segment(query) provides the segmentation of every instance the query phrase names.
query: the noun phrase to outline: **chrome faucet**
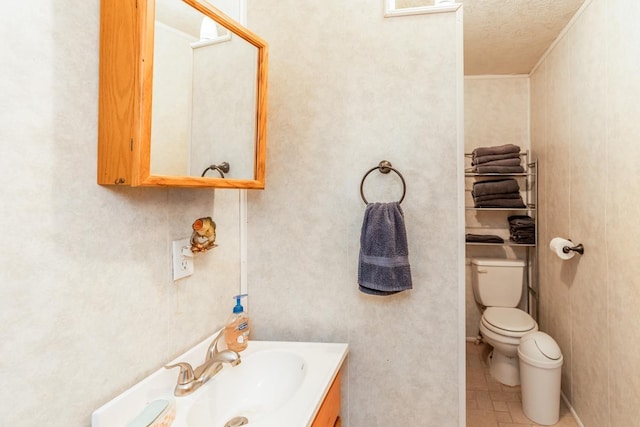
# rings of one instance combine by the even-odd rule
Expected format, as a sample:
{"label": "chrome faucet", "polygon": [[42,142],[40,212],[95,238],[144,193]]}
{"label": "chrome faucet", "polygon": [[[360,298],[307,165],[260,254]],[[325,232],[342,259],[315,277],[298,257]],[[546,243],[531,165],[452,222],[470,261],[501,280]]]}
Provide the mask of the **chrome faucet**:
{"label": "chrome faucet", "polygon": [[207,351],[205,362],[201,365],[193,369],[189,363],[183,362],[165,366],[168,369],[179,367],[180,371],[174,391],[174,396],[183,396],[191,394],[213,377],[223,368],[223,363],[227,363],[233,366],[237,366],[241,361],[240,356],[236,351],[228,350],[217,351],[217,343],[222,333],[221,331],[211,343]]}
{"label": "chrome faucet", "polygon": [[214,357],[218,352],[217,346],[218,342],[223,335],[225,330],[221,330],[212,341],[207,349],[206,360],[208,360]]}

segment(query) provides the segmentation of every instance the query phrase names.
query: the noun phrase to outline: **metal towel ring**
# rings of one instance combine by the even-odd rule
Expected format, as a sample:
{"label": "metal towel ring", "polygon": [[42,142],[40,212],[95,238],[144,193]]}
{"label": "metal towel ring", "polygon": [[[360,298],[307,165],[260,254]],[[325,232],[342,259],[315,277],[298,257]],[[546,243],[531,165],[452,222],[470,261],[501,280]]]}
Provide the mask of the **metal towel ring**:
{"label": "metal towel ring", "polygon": [[392,164],[388,161],[384,160],[379,163],[379,165],[372,168],[366,172],[362,179],[360,186],[360,193],[363,200],[365,204],[369,204],[364,195],[363,188],[364,182],[367,177],[372,171],[377,170],[384,174],[387,174],[391,171],[395,172],[400,178],[402,182],[403,186],[403,190],[402,195],[398,203],[402,203],[405,197],[406,191],[406,183],[403,176],[399,171],[392,167]]}

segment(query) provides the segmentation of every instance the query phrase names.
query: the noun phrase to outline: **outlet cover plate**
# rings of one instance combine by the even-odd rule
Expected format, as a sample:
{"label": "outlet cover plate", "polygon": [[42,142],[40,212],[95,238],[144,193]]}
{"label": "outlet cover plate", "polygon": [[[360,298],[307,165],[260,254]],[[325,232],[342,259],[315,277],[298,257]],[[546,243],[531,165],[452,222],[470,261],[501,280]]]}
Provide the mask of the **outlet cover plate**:
{"label": "outlet cover plate", "polygon": [[189,238],[172,241],[172,259],[173,281],[178,280],[193,274],[194,270],[194,264],[193,255],[190,250],[191,244]]}

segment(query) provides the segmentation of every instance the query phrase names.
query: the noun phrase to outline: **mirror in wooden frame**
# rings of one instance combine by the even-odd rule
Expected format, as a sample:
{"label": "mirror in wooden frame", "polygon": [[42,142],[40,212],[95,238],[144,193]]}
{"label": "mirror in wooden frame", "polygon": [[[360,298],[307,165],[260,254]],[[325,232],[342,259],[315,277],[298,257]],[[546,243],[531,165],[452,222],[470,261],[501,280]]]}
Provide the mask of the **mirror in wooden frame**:
{"label": "mirror in wooden frame", "polygon": [[[109,0],[101,2],[101,24],[98,169],[98,184],[110,185],[238,188],[263,189],[265,180],[267,67],[268,47],[266,42],[208,3],[192,0],[138,0],[137,5],[135,0]],[[205,55],[190,53],[179,57],[158,47],[159,40],[166,40],[166,33],[180,31],[188,35],[191,30],[168,27],[161,17],[178,13],[165,9],[172,1],[175,8],[186,10],[200,20],[202,32],[189,42],[190,48],[210,51]],[[163,88],[172,81],[177,86],[194,88],[175,96],[175,87],[163,93]],[[235,59],[223,64],[219,63],[229,49],[240,50]],[[159,146],[179,139],[182,147],[164,152]],[[189,82],[176,84],[180,70]],[[230,163],[225,176],[217,167]],[[177,167],[169,161],[180,157]],[[198,67],[204,71],[196,73],[194,69]],[[171,56],[176,60],[171,68]],[[218,96],[212,89],[218,87]]]}

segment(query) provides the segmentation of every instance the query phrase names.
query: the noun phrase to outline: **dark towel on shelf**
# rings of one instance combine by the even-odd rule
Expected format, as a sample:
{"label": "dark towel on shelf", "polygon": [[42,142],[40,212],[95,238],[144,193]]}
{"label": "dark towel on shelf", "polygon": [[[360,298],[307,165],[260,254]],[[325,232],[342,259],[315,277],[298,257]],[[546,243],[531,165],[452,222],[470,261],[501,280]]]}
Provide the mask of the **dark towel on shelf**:
{"label": "dark towel on shelf", "polygon": [[535,223],[532,217],[527,215],[512,215],[508,217],[508,222],[512,225],[524,226],[529,225],[534,225]]}
{"label": "dark towel on shelf", "polygon": [[495,161],[499,160],[510,159],[520,159],[520,152],[513,152],[515,153],[498,154],[494,155],[476,156],[472,156],[472,165],[477,165]]}
{"label": "dark towel on shelf", "polygon": [[475,195],[473,191],[472,190],[472,194],[474,201],[482,201],[491,200],[499,198],[504,199],[514,199],[521,198],[521,194],[517,192],[511,193],[492,194],[479,196]]}
{"label": "dark towel on shelf", "polygon": [[535,234],[535,227],[526,227],[528,228],[521,229],[515,228],[517,229],[511,228],[509,229],[510,233],[513,237],[515,235],[522,236],[526,236]]}
{"label": "dark towel on shelf", "polygon": [[473,234],[467,233],[465,237],[465,242],[486,243],[504,243],[504,239],[496,235],[483,235]]}
{"label": "dark towel on shelf", "polygon": [[517,243],[526,244],[534,244],[535,242],[535,235],[530,235],[532,236],[510,236],[511,240]]}
{"label": "dark towel on shelf", "polygon": [[530,233],[535,231],[535,226],[517,227],[511,226],[510,228],[510,232],[515,233]]}
{"label": "dark towel on shelf", "polygon": [[361,231],[358,276],[359,290],[365,293],[375,295],[391,295],[412,288],[412,283],[410,267],[408,259],[408,245],[403,213],[398,201],[389,203],[369,203],[366,207]]}
{"label": "dark towel on shelf", "polygon": [[518,232],[511,233],[511,238],[518,241],[520,240],[527,239],[531,239],[535,238],[535,231],[526,231],[528,232],[520,231],[516,231]]}
{"label": "dark towel on shelf", "polygon": [[521,166],[488,166],[484,165],[476,166],[474,168],[475,172],[480,174],[485,173],[501,173],[505,174],[516,173],[524,173],[524,168]]}
{"label": "dark towel on shelf", "polygon": [[481,196],[491,194],[512,193],[519,192],[520,188],[518,182],[514,179],[506,179],[502,180],[481,181],[473,183],[473,193],[477,196]]}
{"label": "dark towel on shelf", "polygon": [[535,244],[535,221],[530,215],[512,215],[508,217],[510,233],[510,240],[522,244]]}
{"label": "dark towel on shelf", "polygon": [[528,227],[524,228],[510,228],[510,231],[511,235],[520,235],[522,236],[535,234],[535,227]]}
{"label": "dark towel on shelf", "polygon": [[503,199],[501,198],[474,202],[475,207],[482,208],[524,208],[526,207],[521,197],[517,199]]}
{"label": "dark towel on shelf", "polygon": [[511,153],[520,153],[520,147],[516,145],[512,144],[505,144],[500,146],[480,147],[473,150],[472,154],[474,158],[479,157],[490,155],[497,155]]}

